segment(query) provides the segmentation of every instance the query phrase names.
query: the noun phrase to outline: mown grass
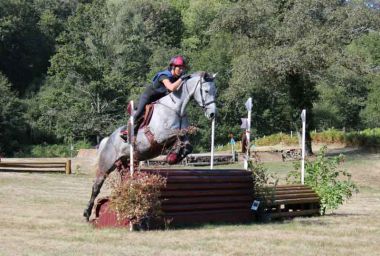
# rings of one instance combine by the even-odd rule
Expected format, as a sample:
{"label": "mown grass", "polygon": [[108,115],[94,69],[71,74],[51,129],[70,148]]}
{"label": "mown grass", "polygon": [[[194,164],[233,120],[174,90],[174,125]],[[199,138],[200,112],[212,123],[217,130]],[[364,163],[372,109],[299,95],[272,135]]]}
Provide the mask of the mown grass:
{"label": "mown grass", "polygon": [[[380,155],[360,152],[354,155],[348,155],[344,165],[351,172],[361,191],[338,210],[323,217],[303,218],[266,224],[232,225],[210,225],[163,231],[131,232],[125,229],[94,229],[83,220],[82,212],[89,196],[93,177],[88,175],[68,176],[61,174],[0,173],[0,255],[378,255],[380,248],[380,225],[378,219],[380,215]],[[270,170],[283,174],[292,167],[290,162],[265,163]]]}

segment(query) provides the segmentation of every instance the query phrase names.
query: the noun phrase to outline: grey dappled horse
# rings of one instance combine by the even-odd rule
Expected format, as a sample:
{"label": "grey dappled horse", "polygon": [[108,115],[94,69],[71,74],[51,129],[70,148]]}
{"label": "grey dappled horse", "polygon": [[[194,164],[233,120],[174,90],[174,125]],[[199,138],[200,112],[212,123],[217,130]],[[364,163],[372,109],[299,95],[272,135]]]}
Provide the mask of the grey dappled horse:
{"label": "grey dappled horse", "polygon": [[[178,132],[182,129],[186,129],[189,125],[186,114],[186,106],[193,97],[201,108],[202,107],[206,117],[209,119],[215,118],[216,112],[215,97],[216,93],[216,89],[214,81],[215,76],[204,72],[200,72],[191,75],[191,77],[181,85],[180,89],[167,95],[156,102],[151,120],[147,127],[153,135],[155,143],[152,145],[152,136],[148,137],[144,129],[140,129],[136,138],[134,151],[134,155],[140,161],[151,159],[161,154],[164,146],[171,147],[178,139]],[[120,136],[120,131],[126,127],[124,126],[115,130],[110,136],[103,139],[100,144],[98,151],[97,162],[96,179],[93,185],[90,200],[84,212],[84,217],[89,220],[95,200],[107,176],[114,170],[120,167],[121,162],[126,163],[129,158],[129,143],[126,143]],[[181,143],[186,146],[182,148],[181,159],[191,152],[192,148],[186,136],[181,138]],[[161,148],[156,146],[161,144]]]}

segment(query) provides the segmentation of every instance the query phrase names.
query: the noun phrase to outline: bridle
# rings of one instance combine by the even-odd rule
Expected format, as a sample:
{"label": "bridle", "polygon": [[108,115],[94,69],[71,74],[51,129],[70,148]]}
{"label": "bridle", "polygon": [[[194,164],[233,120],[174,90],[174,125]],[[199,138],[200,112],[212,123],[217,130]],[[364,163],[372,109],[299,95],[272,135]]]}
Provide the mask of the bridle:
{"label": "bridle", "polygon": [[200,78],[197,83],[195,87],[193,92],[190,94],[190,93],[187,86],[187,81],[185,81],[185,85],[186,89],[189,94],[189,95],[194,95],[196,90],[199,84],[200,86],[201,104],[198,103],[201,108],[202,106],[202,109],[207,109],[207,106],[211,104],[215,103],[215,100],[210,101],[206,103],[204,98],[203,91],[203,86],[202,88],[204,82],[202,81],[203,77],[204,76],[200,76]]}
{"label": "bridle", "polygon": [[[202,87],[204,82],[202,80],[203,76],[200,76],[200,77],[197,83],[194,88],[194,90],[190,93],[187,83],[188,82],[187,80],[183,82],[181,86],[184,86],[188,95],[190,97],[194,95],[197,89],[199,85],[200,87],[201,103],[198,102],[198,104],[203,110],[207,109],[207,106],[211,104],[215,103],[215,100],[210,101],[206,103],[204,97]],[[169,106],[163,104],[160,100],[156,103],[162,105],[173,111],[182,119],[183,117],[181,114],[176,111]],[[169,96],[173,103],[175,103],[175,101],[170,93]]]}
{"label": "bridle", "polygon": [[[187,82],[189,82],[186,80],[180,85],[186,87],[181,90],[186,90],[187,93],[189,98],[193,96],[195,93],[199,85],[200,87],[201,102],[200,104],[197,100],[198,105],[205,111],[209,105],[215,103],[215,100],[214,100],[207,102],[205,101],[202,88],[204,82],[202,81],[203,77],[203,75],[200,75],[200,77],[195,86],[193,91],[190,93]],[[181,112],[178,112],[165,104],[164,104],[159,100],[157,103],[175,112],[179,118],[180,120],[180,125],[178,126],[182,127],[182,119],[187,115],[182,115]],[[172,94],[169,94],[169,96],[173,103],[175,103],[175,101],[172,96]]]}

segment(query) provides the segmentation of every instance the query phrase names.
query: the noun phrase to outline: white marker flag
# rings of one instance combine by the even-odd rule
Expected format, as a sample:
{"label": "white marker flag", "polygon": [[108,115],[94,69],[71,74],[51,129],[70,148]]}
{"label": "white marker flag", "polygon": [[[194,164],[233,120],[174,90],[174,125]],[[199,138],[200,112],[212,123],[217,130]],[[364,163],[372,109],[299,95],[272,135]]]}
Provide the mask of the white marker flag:
{"label": "white marker flag", "polygon": [[252,109],[252,98],[251,97],[246,101],[245,105],[248,112],[249,111]]}

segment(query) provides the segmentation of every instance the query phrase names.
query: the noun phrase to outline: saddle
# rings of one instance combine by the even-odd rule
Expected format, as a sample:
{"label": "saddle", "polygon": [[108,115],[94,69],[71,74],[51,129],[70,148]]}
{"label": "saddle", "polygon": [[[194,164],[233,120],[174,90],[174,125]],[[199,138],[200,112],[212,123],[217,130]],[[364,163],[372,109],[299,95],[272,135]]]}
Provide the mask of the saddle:
{"label": "saddle", "polygon": [[[150,123],[151,118],[153,114],[154,107],[154,103],[150,103],[145,106],[144,115],[137,120],[135,120],[135,123],[138,124],[138,129],[140,129],[146,126]],[[130,116],[132,112],[131,104],[129,103],[126,110]]]}
{"label": "saddle", "polygon": [[[145,111],[143,116],[137,120],[135,120],[135,129],[134,133],[137,134],[137,130],[144,129],[144,133],[150,144],[150,149],[148,150],[152,153],[153,152],[160,152],[165,148],[171,147],[175,142],[177,138],[175,137],[169,140],[162,144],[159,144],[156,140],[154,135],[151,130],[150,130],[148,125],[149,125],[153,114],[155,103],[154,101],[153,103],[145,105]],[[131,110],[130,106],[128,106],[127,110],[131,115]],[[139,155],[136,151],[135,154],[136,159],[139,159]],[[130,130],[129,132],[126,134],[130,134]]]}
{"label": "saddle", "polygon": [[140,125],[139,124],[139,129],[140,129],[148,125],[149,125],[150,122],[153,114],[154,108],[154,103],[150,103],[152,104],[147,104],[145,107],[145,111]]}

